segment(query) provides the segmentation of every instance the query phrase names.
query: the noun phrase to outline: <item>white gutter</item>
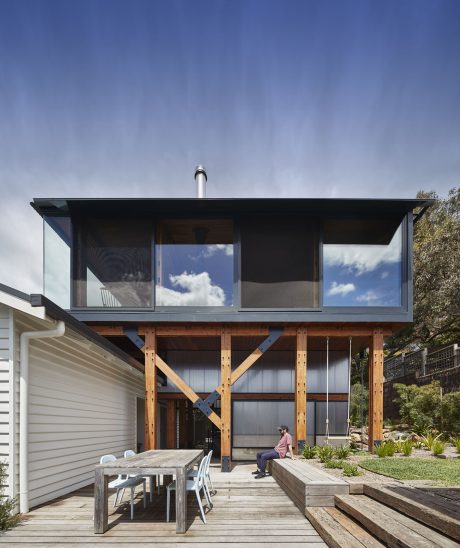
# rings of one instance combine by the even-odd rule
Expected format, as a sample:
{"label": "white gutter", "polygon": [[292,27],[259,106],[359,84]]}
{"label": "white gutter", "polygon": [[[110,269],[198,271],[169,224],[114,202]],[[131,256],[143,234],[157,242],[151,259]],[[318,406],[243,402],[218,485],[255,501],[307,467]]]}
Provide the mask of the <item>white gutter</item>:
{"label": "white gutter", "polygon": [[65,332],[65,323],[62,321],[58,321],[54,329],[43,331],[35,331],[23,332],[20,336],[20,411],[19,434],[19,443],[20,451],[19,462],[20,490],[19,497],[20,513],[27,513],[29,510],[28,483],[28,397],[29,365],[29,341],[36,339],[62,337]]}

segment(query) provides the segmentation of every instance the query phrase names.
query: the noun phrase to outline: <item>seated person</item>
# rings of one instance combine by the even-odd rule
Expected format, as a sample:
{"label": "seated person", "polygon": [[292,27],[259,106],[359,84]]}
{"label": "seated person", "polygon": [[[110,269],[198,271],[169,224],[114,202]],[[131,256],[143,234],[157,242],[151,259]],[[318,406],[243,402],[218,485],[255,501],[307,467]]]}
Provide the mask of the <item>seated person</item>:
{"label": "seated person", "polygon": [[274,449],[257,453],[257,465],[258,469],[252,474],[255,474],[255,479],[259,479],[265,477],[266,473],[266,465],[268,460],[281,458],[285,458],[287,453],[293,459],[292,442],[292,437],[286,424],[278,427],[278,430],[280,434],[280,440]]}

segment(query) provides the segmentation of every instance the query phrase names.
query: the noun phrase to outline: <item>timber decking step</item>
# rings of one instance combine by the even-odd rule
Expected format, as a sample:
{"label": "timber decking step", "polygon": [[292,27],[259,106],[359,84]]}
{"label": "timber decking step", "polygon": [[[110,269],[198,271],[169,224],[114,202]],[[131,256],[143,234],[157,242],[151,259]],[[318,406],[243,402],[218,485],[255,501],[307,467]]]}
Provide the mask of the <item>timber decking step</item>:
{"label": "timber decking step", "polygon": [[364,494],[429,526],[436,529],[442,533],[460,541],[460,504],[454,501],[446,500],[441,494],[431,491],[427,492],[421,488],[397,485],[387,485],[383,486],[364,484]]}
{"label": "timber decking step", "polygon": [[427,526],[399,512],[388,507],[365,495],[335,495],[335,502],[337,507],[360,523],[370,532],[387,545],[391,547],[418,548],[451,548],[458,547],[459,544]]}
{"label": "timber decking step", "polygon": [[306,516],[330,548],[376,548],[385,546],[376,539],[362,527],[345,514],[336,508],[308,507],[305,511]]}

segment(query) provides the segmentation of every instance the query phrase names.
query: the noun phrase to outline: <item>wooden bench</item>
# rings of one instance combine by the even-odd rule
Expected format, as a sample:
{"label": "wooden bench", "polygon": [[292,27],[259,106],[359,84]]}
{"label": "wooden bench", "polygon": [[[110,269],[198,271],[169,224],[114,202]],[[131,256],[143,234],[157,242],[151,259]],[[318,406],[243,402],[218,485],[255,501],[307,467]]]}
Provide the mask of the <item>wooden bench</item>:
{"label": "wooden bench", "polygon": [[329,474],[313,466],[305,461],[288,459],[269,460],[269,471],[280,486],[303,513],[307,507],[334,507],[334,495],[349,494],[349,484],[345,481]]}

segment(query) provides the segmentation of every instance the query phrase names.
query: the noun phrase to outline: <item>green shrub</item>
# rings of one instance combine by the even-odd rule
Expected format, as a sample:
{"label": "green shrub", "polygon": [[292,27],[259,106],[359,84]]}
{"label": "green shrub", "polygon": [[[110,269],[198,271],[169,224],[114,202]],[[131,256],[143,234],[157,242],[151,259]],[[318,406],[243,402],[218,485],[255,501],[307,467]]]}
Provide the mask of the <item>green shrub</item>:
{"label": "green shrub", "polygon": [[435,440],[432,446],[432,451],[434,455],[440,455],[444,453],[446,447],[446,443],[439,440]]}
{"label": "green shrub", "polygon": [[452,440],[453,445],[456,447],[456,450],[459,454],[460,452],[460,437],[457,437]]}
{"label": "green shrub", "polygon": [[303,451],[303,455],[305,458],[306,459],[311,459],[315,458],[317,451],[317,450],[316,446],[305,445]]}
{"label": "green shrub", "polygon": [[397,444],[396,446],[396,442],[390,439],[385,442],[384,443],[386,447],[386,450],[387,456],[391,457],[395,455]]}
{"label": "green shrub", "polygon": [[345,446],[336,447],[335,450],[335,454],[336,458],[341,459],[347,459],[348,457],[351,453],[351,448],[347,445],[343,445]]}
{"label": "green shrub", "polygon": [[317,454],[321,462],[323,463],[330,460],[334,457],[334,448],[328,445],[324,445],[317,448]]}
{"label": "green shrub", "polygon": [[416,433],[420,434],[429,429],[436,429],[439,431],[460,432],[460,391],[446,393],[441,397],[440,385],[438,381],[433,381],[431,384],[422,386],[410,385],[406,385],[395,383],[394,387],[399,396],[394,400],[399,406],[399,413],[402,421],[411,427]]}
{"label": "green shrub", "polygon": [[387,447],[385,443],[381,443],[380,445],[376,445],[374,449],[375,453],[379,458],[383,458],[388,456],[387,449]]}
{"label": "green shrub", "polygon": [[359,383],[357,383],[352,385],[351,389],[350,406],[350,421],[352,425],[361,427],[361,414],[362,414],[364,425],[368,424],[367,423],[368,411],[368,390]]}
{"label": "green shrub", "polygon": [[422,442],[426,450],[432,450],[433,444],[440,438],[441,434],[435,435],[435,432],[431,431],[429,431],[424,434],[426,435],[422,435]]}
{"label": "green shrub", "polygon": [[413,448],[413,444],[411,440],[406,440],[401,443],[401,452],[402,452],[404,456],[410,456],[412,452]]}
{"label": "green shrub", "polygon": [[3,486],[6,480],[6,471],[7,465],[0,462],[0,530],[4,531],[13,527],[21,520],[21,516],[19,514],[13,515],[16,505],[16,500],[9,498],[4,495],[4,490]]}
{"label": "green shrub", "polygon": [[343,475],[348,477],[361,475],[361,473],[358,468],[357,466],[345,462],[343,465]]}
{"label": "green shrub", "polygon": [[324,467],[330,469],[342,469],[344,466],[344,461],[340,460],[329,460],[324,462]]}

